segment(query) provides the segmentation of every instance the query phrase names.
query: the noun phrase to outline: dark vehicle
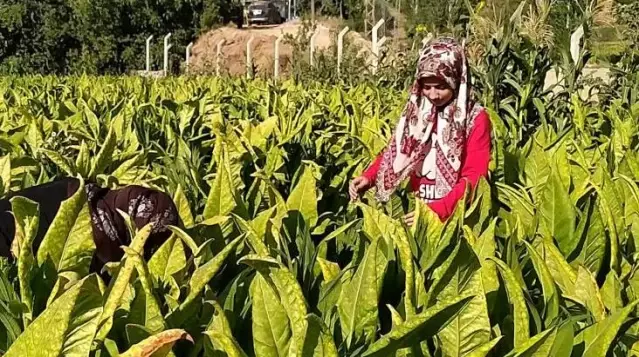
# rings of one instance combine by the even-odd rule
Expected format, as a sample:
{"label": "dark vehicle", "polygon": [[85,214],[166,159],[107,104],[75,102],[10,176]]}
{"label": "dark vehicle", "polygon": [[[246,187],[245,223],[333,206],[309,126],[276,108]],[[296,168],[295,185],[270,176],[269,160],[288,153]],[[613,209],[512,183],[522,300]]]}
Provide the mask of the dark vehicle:
{"label": "dark vehicle", "polygon": [[284,18],[281,14],[280,10],[274,3],[267,1],[259,1],[252,3],[248,6],[247,15],[247,21],[249,26],[255,24],[280,24],[284,22]]}

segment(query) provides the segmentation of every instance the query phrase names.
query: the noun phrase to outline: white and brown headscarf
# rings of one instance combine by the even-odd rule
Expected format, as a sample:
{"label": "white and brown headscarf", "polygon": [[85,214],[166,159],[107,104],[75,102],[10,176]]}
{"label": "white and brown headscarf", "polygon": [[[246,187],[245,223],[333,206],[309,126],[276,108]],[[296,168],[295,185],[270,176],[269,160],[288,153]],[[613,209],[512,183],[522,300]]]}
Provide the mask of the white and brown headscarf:
{"label": "white and brown headscarf", "polygon": [[[420,53],[416,73],[416,80],[410,91],[410,96],[387,148],[384,153],[376,181],[377,199],[383,202],[387,201],[400,183],[416,169],[423,171],[429,169],[435,173],[435,189],[437,197],[444,197],[458,181],[461,167],[461,159],[465,146],[466,138],[473,120],[482,108],[469,100],[470,90],[468,80],[468,71],[464,47],[451,38],[441,38],[425,44]],[[419,80],[426,77],[437,77],[445,81],[455,92],[454,98],[445,108],[437,108],[427,98],[422,96]],[[435,160],[424,160],[431,150],[435,150]],[[416,166],[420,164],[434,166],[429,168]],[[436,120],[436,131],[432,131]]]}

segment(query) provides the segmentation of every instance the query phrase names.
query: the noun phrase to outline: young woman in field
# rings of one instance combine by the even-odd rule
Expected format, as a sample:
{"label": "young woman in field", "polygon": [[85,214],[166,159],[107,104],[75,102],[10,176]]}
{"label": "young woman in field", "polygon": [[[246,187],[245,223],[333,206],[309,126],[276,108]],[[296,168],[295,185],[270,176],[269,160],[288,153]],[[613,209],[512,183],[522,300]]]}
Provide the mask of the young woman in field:
{"label": "young woman in field", "polygon": [[[418,198],[425,201],[441,220],[446,220],[452,213],[458,201],[463,197],[467,187],[474,188],[480,177],[487,175],[491,148],[491,128],[489,118],[485,110],[470,99],[469,73],[463,46],[450,38],[441,38],[425,45],[420,52],[416,73],[416,80],[410,91],[410,96],[388,145],[364,173],[350,182],[349,193],[352,200],[356,200],[360,194],[373,187],[377,189],[376,198],[384,203],[404,179],[410,178],[410,187]],[[404,218],[407,224],[412,225],[415,213],[410,213]]]}
{"label": "young woman in field", "polygon": [[[147,259],[170,235],[167,225],[179,225],[179,217],[177,209],[171,197],[162,192],[135,185],[113,190],[102,188],[95,184],[87,182],[85,186],[91,220],[93,239],[96,247],[90,271],[99,272],[105,263],[120,260],[124,253],[121,246],[127,246],[132,241],[124,220],[117,210],[125,212],[133,219],[137,228],[141,228],[149,223],[154,222],[151,234],[145,245],[145,255]],[[10,201],[11,197],[22,196],[38,203],[40,212],[39,219],[39,229],[34,241],[33,250],[37,251],[62,202],[72,196],[79,188],[79,180],[74,178],[63,178],[49,183],[28,188],[14,193],[0,201],[0,256],[11,257],[11,246],[15,233],[15,224]]]}

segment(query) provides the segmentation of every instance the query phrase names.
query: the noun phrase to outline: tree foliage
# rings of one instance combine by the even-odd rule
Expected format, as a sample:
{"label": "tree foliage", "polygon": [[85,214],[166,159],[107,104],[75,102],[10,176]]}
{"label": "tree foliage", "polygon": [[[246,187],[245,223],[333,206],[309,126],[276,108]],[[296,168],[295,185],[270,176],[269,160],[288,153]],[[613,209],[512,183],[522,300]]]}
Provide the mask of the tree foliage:
{"label": "tree foliage", "polygon": [[[161,66],[162,57],[161,38],[167,33],[172,32],[173,53],[183,53],[185,45],[194,39],[200,31],[240,18],[237,0],[85,0],[4,0],[0,7],[0,72],[20,74],[29,73],[122,73],[144,68],[144,58],[145,38],[154,35],[152,60],[155,66]],[[174,69],[179,66],[180,56],[174,55],[171,62]]]}

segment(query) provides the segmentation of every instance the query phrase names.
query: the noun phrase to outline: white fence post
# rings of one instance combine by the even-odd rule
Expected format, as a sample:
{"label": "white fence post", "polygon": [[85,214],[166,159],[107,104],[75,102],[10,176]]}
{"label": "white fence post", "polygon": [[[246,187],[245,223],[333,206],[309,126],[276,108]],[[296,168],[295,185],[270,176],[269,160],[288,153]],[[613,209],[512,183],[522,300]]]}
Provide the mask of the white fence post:
{"label": "white fence post", "polygon": [[153,38],[153,34],[146,39],[146,69],[147,75],[150,71],[151,66],[150,51],[150,43]]}
{"label": "white fence post", "polygon": [[280,34],[276,40],[275,42],[274,55],[274,77],[276,80],[279,76],[280,64],[280,42],[281,42],[283,38],[283,34]]}
{"label": "white fence post", "polygon": [[168,73],[168,57],[169,49],[173,46],[171,46],[168,41],[171,36],[171,32],[164,37],[164,75],[166,76]]}
{"label": "white fence post", "polygon": [[251,46],[255,36],[251,36],[249,40],[247,41],[246,54],[246,65],[247,70],[246,75],[248,79],[252,78],[253,65],[252,60],[252,50]]}
{"label": "white fence post", "polygon": [[186,48],[186,69],[187,73],[189,71],[190,59],[191,54],[191,50],[193,46],[193,42],[192,42],[188,44]]}
{"label": "white fence post", "polygon": [[378,32],[379,28],[383,25],[385,21],[384,19],[380,19],[377,23],[372,29],[372,51],[374,56],[373,61],[373,74],[377,73],[378,63],[379,49]]}
{"label": "white fence post", "polygon": [[337,49],[337,67],[338,77],[341,73],[341,66],[343,54],[343,43],[344,37],[349,30],[349,29],[348,25],[338,34]]}
{"label": "white fence post", "polygon": [[216,59],[216,75],[219,76],[220,76],[220,64],[221,56],[222,46],[225,42],[225,39],[221,39],[217,44]]}
{"label": "white fence post", "polygon": [[316,29],[310,39],[310,46],[309,50],[310,60],[310,66],[313,67],[314,65],[314,59],[315,45],[316,37],[318,33],[318,30]]}
{"label": "white fence post", "polygon": [[572,33],[570,41],[570,52],[574,63],[576,64],[579,58],[580,50],[580,41],[584,34],[584,30],[583,25],[581,25]]}

